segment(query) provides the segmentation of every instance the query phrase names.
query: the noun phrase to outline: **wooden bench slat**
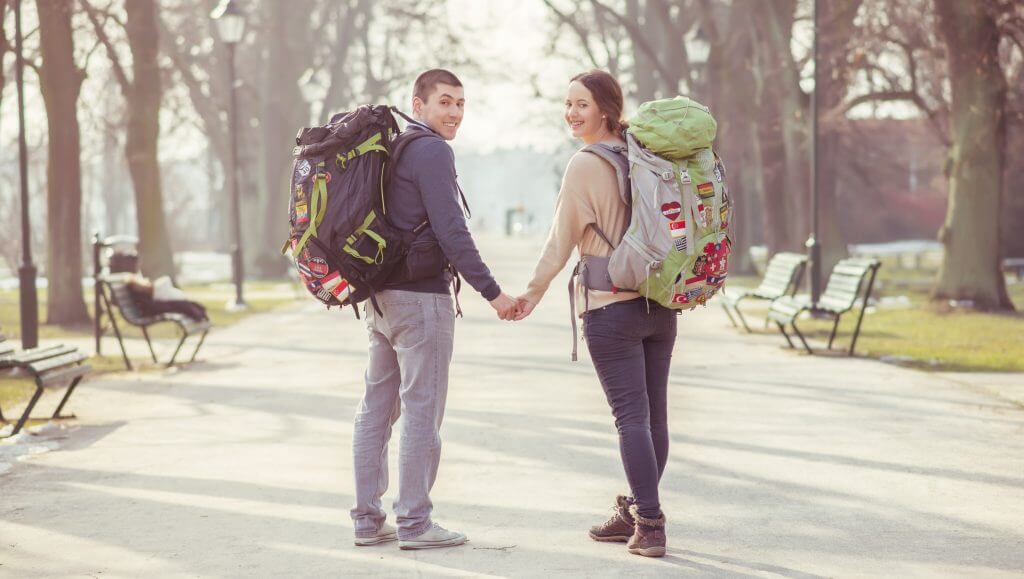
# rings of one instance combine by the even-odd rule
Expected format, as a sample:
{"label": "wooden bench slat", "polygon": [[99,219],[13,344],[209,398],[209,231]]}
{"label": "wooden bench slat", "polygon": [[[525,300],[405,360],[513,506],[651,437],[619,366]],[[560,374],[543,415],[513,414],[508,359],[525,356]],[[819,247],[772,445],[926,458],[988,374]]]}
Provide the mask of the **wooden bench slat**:
{"label": "wooden bench slat", "polygon": [[37,361],[27,365],[34,373],[41,374],[53,369],[78,363],[88,358],[88,356],[76,350],[74,350],[55,357],[52,357]]}
{"label": "wooden bench slat", "polygon": [[808,258],[806,254],[791,252],[779,252],[773,256],[769,262],[769,264],[778,262],[779,263],[785,263],[789,264],[806,262]]}
{"label": "wooden bench slat", "polygon": [[856,295],[863,284],[862,279],[840,278],[838,279],[830,279],[823,294],[828,295],[845,296],[849,294]]}
{"label": "wooden bench slat", "polygon": [[40,376],[40,381],[45,389],[55,386],[61,386],[75,378],[89,373],[92,369],[89,364],[82,364],[69,366],[48,371]]}
{"label": "wooden bench slat", "polygon": [[49,347],[32,349],[23,351],[16,354],[11,358],[12,362],[22,365],[28,365],[39,361],[48,359],[78,351],[74,346],[57,345]]}
{"label": "wooden bench slat", "polygon": [[867,262],[867,263],[858,261],[856,262],[851,262],[845,259],[844,259],[833,267],[833,274],[845,274],[849,276],[863,276],[871,267],[871,263]]}
{"label": "wooden bench slat", "polygon": [[817,305],[818,309],[834,313],[843,313],[849,310],[854,306],[856,299],[848,299],[850,300],[822,296]]}
{"label": "wooden bench slat", "polygon": [[791,285],[792,278],[781,280],[765,280],[756,288],[759,292],[766,293],[777,292],[784,293]]}
{"label": "wooden bench slat", "polygon": [[781,270],[767,271],[762,279],[762,283],[769,282],[778,282],[785,283],[791,280],[793,276],[794,271],[793,267],[785,270]]}

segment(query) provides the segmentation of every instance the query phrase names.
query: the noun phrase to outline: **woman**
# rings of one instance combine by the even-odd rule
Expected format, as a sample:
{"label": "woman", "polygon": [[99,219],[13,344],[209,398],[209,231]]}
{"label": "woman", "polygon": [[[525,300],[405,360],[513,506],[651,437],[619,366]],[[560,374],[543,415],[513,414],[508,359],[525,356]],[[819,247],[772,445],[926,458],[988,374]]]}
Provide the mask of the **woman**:
{"label": "woman", "polygon": [[[589,530],[591,538],[598,541],[627,542],[629,552],[646,556],[663,556],[665,552],[665,519],[660,508],[658,485],[668,457],[667,407],[667,381],[676,331],[676,313],[629,291],[607,292],[587,290],[590,308],[582,314],[587,345],[614,417],[619,436],[620,453],[633,497],[618,496],[612,519]],[[570,159],[557,200],[553,225],[527,291],[520,299],[520,319],[529,315],[576,248],[581,256],[608,257],[613,249],[588,225],[594,223],[612,240],[621,240],[629,219],[629,208],[620,198],[615,170],[606,160],[582,149]],[[623,95],[618,82],[607,72],[595,70],[573,77],[565,104],[565,120],[574,136],[588,145],[602,143],[624,146]]]}

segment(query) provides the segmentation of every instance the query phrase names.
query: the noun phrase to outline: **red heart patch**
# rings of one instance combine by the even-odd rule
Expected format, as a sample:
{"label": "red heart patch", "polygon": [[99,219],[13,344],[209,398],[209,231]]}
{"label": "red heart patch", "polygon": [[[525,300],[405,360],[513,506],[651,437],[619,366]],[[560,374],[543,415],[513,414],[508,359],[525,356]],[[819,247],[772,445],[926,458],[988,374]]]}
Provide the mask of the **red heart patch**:
{"label": "red heart patch", "polygon": [[677,202],[671,202],[662,205],[661,209],[664,216],[668,219],[674,221],[678,218],[681,212],[681,205]]}

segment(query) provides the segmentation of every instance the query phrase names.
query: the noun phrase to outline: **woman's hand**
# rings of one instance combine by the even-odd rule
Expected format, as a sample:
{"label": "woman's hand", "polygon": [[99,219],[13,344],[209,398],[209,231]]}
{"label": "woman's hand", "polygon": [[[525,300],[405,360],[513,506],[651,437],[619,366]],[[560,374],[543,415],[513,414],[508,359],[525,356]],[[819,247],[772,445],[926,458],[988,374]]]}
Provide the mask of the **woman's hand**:
{"label": "woman's hand", "polygon": [[521,321],[530,315],[536,306],[537,305],[527,300],[524,296],[517,297],[518,313],[514,318],[515,321]]}

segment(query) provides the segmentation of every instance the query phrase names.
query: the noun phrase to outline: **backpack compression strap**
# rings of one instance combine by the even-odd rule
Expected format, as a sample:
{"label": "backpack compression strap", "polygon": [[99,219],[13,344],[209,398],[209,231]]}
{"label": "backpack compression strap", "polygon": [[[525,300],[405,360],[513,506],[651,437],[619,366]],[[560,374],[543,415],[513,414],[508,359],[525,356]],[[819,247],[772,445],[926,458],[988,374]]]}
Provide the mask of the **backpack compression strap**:
{"label": "backpack compression strap", "polygon": [[311,201],[311,213],[312,217],[309,225],[292,252],[292,258],[296,260],[311,237],[316,235],[318,226],[323,220],[326,211],[327,191],[326,185],[327,181],[326,173],[323,170],[325,166],[324,161],[317,164],[317,172],[314,179],[314,183]]}
{"label": "backpack compression strap", "polygon": [[[576,310],[576,306],[577,278],[586,273],[580,267],[585,263],[581,260],[576,266],[570,276],[568,287],[570,303],[570,309],[571,323],[573,331],[573,348],[571,361],[577,361],[578,355],[578,328]],[[614,250],[616,246],[596,223],[590,223],[585,227],[591,229]],[[589,311],[589,291],[584,280],[583,286],[585,294],[584,297],[584,312]]]}

